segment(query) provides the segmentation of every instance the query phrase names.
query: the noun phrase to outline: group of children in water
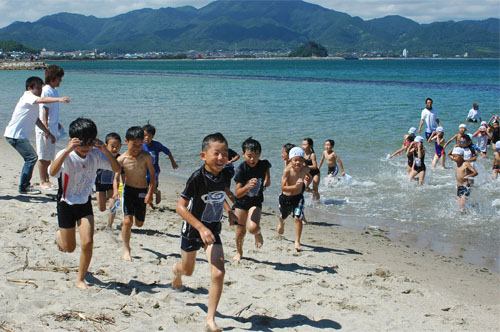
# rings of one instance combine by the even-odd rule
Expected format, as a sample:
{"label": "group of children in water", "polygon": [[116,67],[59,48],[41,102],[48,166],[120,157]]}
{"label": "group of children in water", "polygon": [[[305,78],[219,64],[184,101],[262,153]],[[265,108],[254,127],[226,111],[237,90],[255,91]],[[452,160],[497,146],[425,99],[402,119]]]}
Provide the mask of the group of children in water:
{"label": "group of children in water", "polygon": [[[422,112],[422,116],[418,132],[420,132],[423,123],[427,124],[425,135],[429,143],[434,142],[435,146],[435,152],[432,164],[433,169],[440,160],[442,168],[445,168],[445,160],[447,156],[456,163],[455,174],[457,182],[457,196],[461,212],[465,213],[465,202],[471,191],[471,187],[474,182],[474,177],[478,174],[475,165],[478,155],[486,160],[488,147],[491,145],[493,151],[492,174],[492,179],[496,179],[500,171],[500,146],[499,119],[498,115],[493,115],[488,122],[481,121],[478,104],[474,103],[465,121],[476,123],[480,121],[480,127],[472,134],[467,134],[467,124],[460,124],[456,134],[446,141],[444,135],[444,130],[437,116],[437,112],[432,108],[432,98],[427,98],[426,107]],[[416,127],[411,127],[404,137],[402,147],[388,157],[390,158],[405,152],[407,159],[407,166],[408,178],[411,180],[418,177],[418,184],[422,185],[425,177],[426,169],[424,160],[426,152],[424,145],[424,137],[417,135]],[[446,154],[445,149],[450,143],[454,143],[453,148]],[[477,143],[473,144],[473,137]]]}

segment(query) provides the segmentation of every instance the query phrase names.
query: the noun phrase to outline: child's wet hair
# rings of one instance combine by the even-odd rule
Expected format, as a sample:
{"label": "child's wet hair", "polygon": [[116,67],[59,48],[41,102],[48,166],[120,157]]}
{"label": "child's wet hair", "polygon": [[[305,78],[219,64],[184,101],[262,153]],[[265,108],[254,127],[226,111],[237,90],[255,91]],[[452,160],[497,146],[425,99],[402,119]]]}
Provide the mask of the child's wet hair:
{"label": "child's wet hair", "polygon": [[261,144],[256,140],[251,137],[247,138],[242,144],[242,152],[245,153],[248,149],[248,151],[257,153],[261,153],[262,147],[261,149]]}
{"label": "child's wet hair", "polygon": [[134,127],[129,128],[126,133],[126,140],[135,140],[139,139],[143,140],[144,138],[144,130],[142,127],[136,126],[132,126]]}
{"label": "child's wet hair", "polygon": [[289,153],[290,151],[294,146],[295,148],[295,144],[290,143],[286,143],[283,147],[283,148],[288,156]]}
{"label": "child's wet hair", "polygon": [[121,144],[121,139],[120,135],[114,132],[110,132],[112,133],[108,133],[105,138],[105,143],[107,144],[109,140],[114,139],[118,140]]}
{"label": "child's wet hair", "polygon": [[64,75],[64,70],[60,67],[56,65],[51,65],[47,67],[45,71],[45,84],[49,84],[54,81],[58,78],[62,78]]}
{"label": "child's wet hair", "polygon": [[144,131],[154,136],[155,136],[156,132],[156,128],[148,122],[147,124],[142,127],[143,131]]}
{"label": "child's wet hair", "polygon": [[311,152],[314,153],[314,149],[313,147],[314,143],[312,139],[313,138],[304,138],[303,141],[307,141],[307,142],[311,149]]}
{"label": "child's wet hair", "polygon": [[94,140],[97,136],[97,128],[95,124],[92,120],[85,118],[78,118],[72,122],[69,127],[69,138],[77,138],[84,142],[86,142],[90,140]]}
{"label": "child's wet hair", "polygon": [[27,79],[25,83],[26,89],[27,91],[29,87],[31,89],[32,89],[37,86],[43,86],[43,81],[41,78],[34,76],[32,76]]}
{"label": "child's wet hair", "polygon": [[227,141],[223,135],[220,133],[219,132],[212,134],[208,135],[203,139],[202,144],[202,151],[207,151],[210,145],[211,144],[215,142],[226,143],[224,144],[228,145]]}
{"label": "child's wet hair", "polygon": [[460,137],[466,141],[467,142],[471,141],[471,139],[469,135],[464,133],[464,135],[463,133]]}
{"label": "child's wet hair", "polygon": [[331,143],[330,144],[333,150],[335,143],[336,142],[332,139],[327,139],[325,142]]}

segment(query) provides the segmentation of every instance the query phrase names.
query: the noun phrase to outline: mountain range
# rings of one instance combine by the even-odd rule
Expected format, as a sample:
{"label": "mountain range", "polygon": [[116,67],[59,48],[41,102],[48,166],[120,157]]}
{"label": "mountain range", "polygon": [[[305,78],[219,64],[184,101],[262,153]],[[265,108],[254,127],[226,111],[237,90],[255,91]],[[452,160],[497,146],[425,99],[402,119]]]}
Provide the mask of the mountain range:
{"label": "mountain range", "polygon": [[100,18],[69,13],[61,13],[45,16],[35,22],[15,22],[0,30],[0,41],[12,40],[36,48],[63,51],[96,49],[111,52],[131,52],[164,51],[181,52],[191,50],[203,51],[220,49],[233,50],[260,50],[295,49],[305,42],[314,41],[326,47],[329,53],[378,52],[400,54],[405,47],[412,56],[430,56],[435,53],[446,56],[468,53],[469,57],[499,57],[500,33],[500,19],[492,18],[480,21],[438,22],[422,25],[405,17],[395,15],[369,20],[365,20],[300,0],[283,1],[279,0],[217,0],[199,9],[189,6],[169,8],[135,10],[109,18]]}

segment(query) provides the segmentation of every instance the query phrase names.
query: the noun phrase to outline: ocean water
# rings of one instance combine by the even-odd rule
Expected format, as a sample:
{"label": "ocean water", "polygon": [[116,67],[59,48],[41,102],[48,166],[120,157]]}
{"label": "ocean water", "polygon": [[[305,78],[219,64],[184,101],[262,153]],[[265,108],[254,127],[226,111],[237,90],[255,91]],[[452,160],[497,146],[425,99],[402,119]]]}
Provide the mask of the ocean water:
{"label": "ocean water", "polygon": [[[445,137],[449,138],[458,131],[458,125],[464,121],[473,102],[479,102],[483,121],[500,112],[500,66],[498,60],[391,60],[369,61],[317,60],[240,60],[236,61],[133,61],[59,62],[66,72],[59,94],[71,96],[73,103],[61,106],[61,119],[66,128],[75,117],[83,116],[91,118],[97,123],[101,139],[111,130],[123,135],[128,127],[149,122],[157,127],[156,138],[171,149],[180,167],[176,172],[172,171],[167,157],[162,160],[163,174],[186,178],[200,165],[199,153],[202,139],[206,134],[219,131],[225,135],[233,149],[239,151],[242,142],[251,135],[263,145],[262,157],[272,162],[272,185],[266,192],[266,204],[277,205],[283,164],[280,153],[282,145],[288,142],[300,145],[304,136],[314,139],[318,163],[326,139],[334,139],[336,151],[352,181],[329,181],[323,178],[320,185],[321,204],[313,204],[306,194],[311,214],[327,221],[334,219],[345,225],[360,228],[369,225],[387,230],[390,236],[403,238],[412,244],[429,248],[445,255],[455,256],[498,271],[500,247],[500,180],[491,181],[492,150],[488,150],[488,158],[477,161],[478,177],[467,204],[468,212],[465,216],[458,211],[453,165],[450,159],[446,161],[448,169],[431,169],[434,146],[426,143],[426,177],[423,188],[407,180],[403,156],[386,161],[386,155],[398,149],[409,127],[418,126],[425,99],[431,97],[445,129]],[[32,75],[43,76],[43,72],[0,72],[2,87],[0,94],[0,124],[5,128],[15,104],[23,91],[25,78]],[[475,124],[469,125],[469,132],[478,128]],[[324,165],[322,175],[327,175]]]}

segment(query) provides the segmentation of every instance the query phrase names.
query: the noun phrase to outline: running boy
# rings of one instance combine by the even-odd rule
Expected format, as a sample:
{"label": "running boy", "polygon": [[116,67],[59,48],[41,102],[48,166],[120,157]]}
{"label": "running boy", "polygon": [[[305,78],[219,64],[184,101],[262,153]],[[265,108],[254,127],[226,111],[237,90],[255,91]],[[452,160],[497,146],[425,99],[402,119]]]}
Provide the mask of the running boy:
{"label": "running boy", "polygon": [[495,148],[493,161],[492,172],[492,177],[493,179],[497,179],[498,175],[500,172],[500,141],[497,141],[495,144]]}
{"label": "running boy", "polygon": [[259,159],[261,154],[261,146],[258,141],[250,137],[242,143],[242,154],[245,161],[239,165],[234,179],[235,183],[235,192],[236,202],[233,209],[240,223],[236,226],[236,247],[237,253],[233,259],[237,261],[241,260],[243,253],[243,245],[247,227],[249,232],[255,236],[255,247],[261,248],[264,241],[261,232],[260,222],[262,205],[264,198],[263,194],[264,188],[270,186],[270,168],[272,167],[269,161]]}
{"label": "running boy", "polygon": [[422,186],[425,176],[426,168],[424,160],[425,156],[425,149],[423,145],[424,139],[422,136],[418,136],[414,139],[416,144],[410,146],[407,152],[407,155],[413,155],[413,164],[412,169],[408,176],[409,180],[413,180],[418,174],[418,186]]}
{"label": "running boy", "polygon": [[464,124],[460,124],[459,127],[459,132],[456,134],[445,143],[443,147],[445,149],[449,143],[450,144],[452,141],[456,141],[454,142],[457,143],[461,135],[466,133],[467,129],[467,126]]}
{"label": "running boy", "polygon": [[[48,167],[55,157],[55,144],[40,128],[36,128],[36,141],[38,160],[38,166],[40,178],[40,185],[41,189],[48,190],[58,188],[50,182],[48,171]],[[56,65],[49,65],[45,71],[45,84],[42,89],[41,97],[51,97],[58,98],[59,96],[57,89],[56,89],[60,84],[64,75],[64,70],[60,67]],[[55,138],[61,126],[59,122],[59,103],[46,104],[41,104],[39,107],[39,117],[43,124],[49,129]]]}
{"label": "running boy", "polygon": [[477,172],[469,163],[465,162],[463,157],[464,153],[463,149],[459,147],[455,147],[451,153],[451,159],[456,162],[457,166],[455,172],[457,183],[457,196],[459,200],[459,207],[460,211],[464,214],[466,212],[465,207],[465,202],[468,196],[470,196],[471,190],[468,181],[469,178],[474,177],[478,174]]}
{"label": "running boy", "polygon": [[322,155],[319,165],[318,169],[320,169],[322,165],[325,160],[328,167],[328,177],[333,177],[337,175],[339,170],[339,165],[343,177],[345,173],[342,162],[335,152],[333,150],[335,143],[333,139],[328,139],[325,143],[325,150]]}
{"label": "running boy", "polygon": [[472,135],[477,138],[477,150],[479,150],[483,158],[486,158],[488,145],[488,141],[492,139],[492,135],[488,132],[486,126],[480,126],[478,130]]}
{"label": "running boy", "polygon": [[30,183],[32,176],[33,170],[37,160],[37,155],[34,150],[29,141],[30,135],[36,125],[42,130],[53,143],[55,143],[55,137],[39,118],[39,109],[38,104],[47,104],[59,102],[69,103],[71,98],[65,97],[40,97],[42,90],[43,81],[38,77],[31,77],[26,80],[26,90],[23,95],[19,100],[15,108],[10,121],[5,130],[4,135],[9,144],[13,146],[16,151],[24,158],[24,165],[21,172],[21,177],[19,187],[19,194],[41,194],[40,190],[33,188]]}
{"label": "running boy", "polygon": [[[153,140],[156,132],[156,128],[149,123],[142,127],[144,134],[144,141],[142,149],[150,154],[152,158],[155,172],[156,187],[154,188],[154,192],[156,196],[155,204],[156,202],[157,206],[161,201],[161,192],[158,188],[159,182],[158,183],[160,170],[159,163],[159,156],[160,152],[167,154],[170,160],[173,169],[177,169],[178,167],[170,150],[165,146],[159,142]],[[152,173],[147,173],[148,184]]]}
{"label": "running boy", "polygon": [[220,238],[221,222],[224,208],[228,213],[230,222],[234,222],[236,217],[225,200],[225,189],[230,184],[231,178],[228,172],[222,172],[228,160],[228,143],[222,134],[216,133],[205,137],[203,141],[200,156],[204,163],[202,167],[194,172],[187,181],[186,186],[178,201],[176,209],[177,213],[184,219],[182,228],[180,245],[181,249],[181,261],[172,265],[172,286],[177,289],[182,289],[182,275],[191,276],[194,270],[197,252],[202,246],[205,250],[206,256],[210,266],[211,280],[205,330],[210,331],[220,331],[215,322],[216,311],[222,292],[225,272],[223,246]]}
{"label": "running boy", "polygon": [[76,234],[75,230],[77,224],[79,229],[81,250],[79,267],[75,285],[82,289],[89,289],[84,280],[92,257],[93,247],[94,221],[91,200],[92,189],[97,169],[103,169],[112,170],[116,172],[120,170],[120,166],[116,160],[106,148],[102,142],[96,139],[97,129],[93,121],[85,118],[78,118],[70,124],[69,131],[70,140],[66,148],[58,153],[54,161],[49,167],[49,174],[54,177],[58,177],[59,187],[57,198],[57,209],[59,229],[56,234],[56,240],[59,250],[66,252],[73,252],[76,247]]}
{"label": "running boy", "polygon": [[[98,169],[95,183],[96,191],[96,196],[99,210],[103,212],[106,210],[106,202],[109,202],[110,213],[108,217],[107,230],[112,230],[112,225],[116,215],[116,208],[113,208],[118,199],[113,199],[113,192],[114,172],[109,170],[102,169]],[[119,157],[119,153],[121,149],[121,137],[116,133],[113,132],[106,135],[105,142],[107,149],[115,159]]]}
{"label": "running boy", "polygon": [[284,233],[284,221],[291,213],[295,220],[295,233],[296,231],[295,248],[297,251],[301,251],[300,241],[302,230],[302,223],[304,203],[304,199],[303,194],[305,187],[304,181],[306,177],[310,177],[310,168],[305,165],[304,151],[300,147],[295,147],[290,150],[289,156],[290,162],[284,169],[281,184],[282,193],[279,197],[279,208],[280,210],[279,223],[277,231],[280,235]]}
{"label": "running boy", "polygon": [[132,261],[130,243],[131,229],[134,224],[138,227],[142,227],[145,221],[146,205],[152,203],[152,196],[156,186],[156,178],[151,176],[148,186],[147,174],[154,174],[154,168],[152,158],[150,154],[143,150],[144,130],[140,127],[137,126],[127,129],[125,141],[128,150],[117,159],[122,168],[122,174],[116,172],[114,183],[114,199],[118,198],[118,191],[120,180],[120,174],[123,178],[124,185],[123,192],[123,210],[124,218],[122,224],[122,237],[124,244],[124,251],[121,259],[128,261]]}
{"label": "running boy", "polygon": [[428,140],[428,142],[436,141],[435,142],[435,153],[432,165],[433,168],[435,168],[439,159],[441,160],[441,165],[444,170],[445,168],[445,160],[446,154],[445,156],[444,142],[445,140],[444,135],[444,131],[443,127],[438,127],[435,132],[434,131]]}

